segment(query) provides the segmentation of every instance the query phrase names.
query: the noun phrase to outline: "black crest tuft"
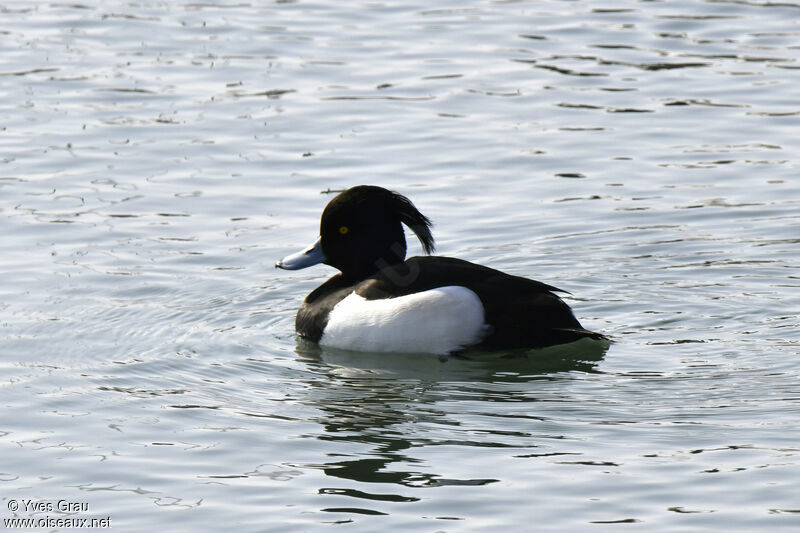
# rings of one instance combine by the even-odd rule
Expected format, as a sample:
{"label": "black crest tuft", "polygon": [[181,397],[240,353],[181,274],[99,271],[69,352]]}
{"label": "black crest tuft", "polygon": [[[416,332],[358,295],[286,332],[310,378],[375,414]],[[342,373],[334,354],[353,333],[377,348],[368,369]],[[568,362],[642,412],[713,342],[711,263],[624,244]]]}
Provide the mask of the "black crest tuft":
{"label": "black crest tuft", "polygon": [[431,232],[432,222],[418,210],[408,198],[398,193],[391,191],[391,198],[392,206],[402,222],[412,230],[418,237],[426,254],[432,254],[435,249],[435,245],[434,238]]}

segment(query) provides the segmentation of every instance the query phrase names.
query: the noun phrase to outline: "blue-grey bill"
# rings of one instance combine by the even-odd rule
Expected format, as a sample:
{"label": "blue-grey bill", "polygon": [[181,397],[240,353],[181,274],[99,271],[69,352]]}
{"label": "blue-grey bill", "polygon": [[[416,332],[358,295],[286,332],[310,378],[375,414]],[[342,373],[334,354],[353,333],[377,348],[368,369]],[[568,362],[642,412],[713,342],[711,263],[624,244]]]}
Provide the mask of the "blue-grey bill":
{"label": "blue-grey bill", "polygon": [[290,255],[278,261],[274,267],[289,270],[297,270],[312,266],[324,262],[326,259],[321,244],[321,238],[318,238],[312,245],[302,251]]}

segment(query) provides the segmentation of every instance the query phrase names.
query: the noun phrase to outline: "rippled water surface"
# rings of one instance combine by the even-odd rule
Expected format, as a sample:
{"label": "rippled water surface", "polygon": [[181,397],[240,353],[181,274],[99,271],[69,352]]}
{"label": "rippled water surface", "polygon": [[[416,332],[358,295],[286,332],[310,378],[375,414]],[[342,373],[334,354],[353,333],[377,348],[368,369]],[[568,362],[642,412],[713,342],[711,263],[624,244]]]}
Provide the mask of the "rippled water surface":
{"label": "rippled water surface", "polygon": [[[800,3],[759,1],[299,2],[1,2],[0,19],[0,518],[107,518],[115,530],[368,531],[624,530],[671,531],[798,530],[800,526],[800,184]],[[294,313],[304,296],[334,272],[326,266],[295,272],[275,271],[274,261],[315,239],[320,211],[337,190],[365,182],[406,193],[434,221],[439,251],[563,287],[583,325],[606,333],[616,341],[606,350],[577,345],[512,359],[441,360],[431,356],[324,352],[295,338]],[[86,503],[88,510],[25,509],[26,501]]]}

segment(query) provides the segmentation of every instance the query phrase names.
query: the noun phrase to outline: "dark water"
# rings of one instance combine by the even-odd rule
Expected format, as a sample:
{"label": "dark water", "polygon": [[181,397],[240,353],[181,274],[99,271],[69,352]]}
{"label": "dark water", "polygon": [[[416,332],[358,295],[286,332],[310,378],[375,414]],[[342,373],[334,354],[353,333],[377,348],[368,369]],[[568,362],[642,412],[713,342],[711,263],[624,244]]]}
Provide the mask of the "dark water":
{"label": "dark water", "polygon": [[[698,531],[796,530],[800,525],[800,289],[800,192],[797,130],[800,125],[800,4],[760,2],[518,2],[334,4],[336,3],[5,2],[0,8],[0,438],[0,518],[108,518],[114,530],[213,530],[230,526],[244,531],[377,530],[485,531],[498,529]],[[313,241],[329,191],[363,183],[382,185],[407,194],[434,221],[439,251],[563,287],[583,324],[615,339],[607,351],[586,344],[507,360],[486,353],[474,360],[324,351],[296,340],[293,313],[304,296],[333,273],[326,266],[293,273],[273,270],[273,261]],[[25,510],[26,500],[53,504],[55,510]],[[76,511],[57,509],[58,500],[88,505]]]}

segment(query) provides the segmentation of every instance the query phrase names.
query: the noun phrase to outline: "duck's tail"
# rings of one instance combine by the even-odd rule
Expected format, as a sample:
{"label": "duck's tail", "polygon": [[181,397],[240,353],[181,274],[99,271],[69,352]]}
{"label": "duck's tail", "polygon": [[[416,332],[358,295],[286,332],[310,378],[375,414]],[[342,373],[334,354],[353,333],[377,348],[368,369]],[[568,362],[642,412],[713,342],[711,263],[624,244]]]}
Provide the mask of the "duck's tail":
{"label": "duck's tail", "polygon": [[561,332],[568,340],[565,342],[572,342],[584,338],[588,338],[599,341],[613,342],[610,338],[600,333],[581,328],[555,328],[555,330]]}

